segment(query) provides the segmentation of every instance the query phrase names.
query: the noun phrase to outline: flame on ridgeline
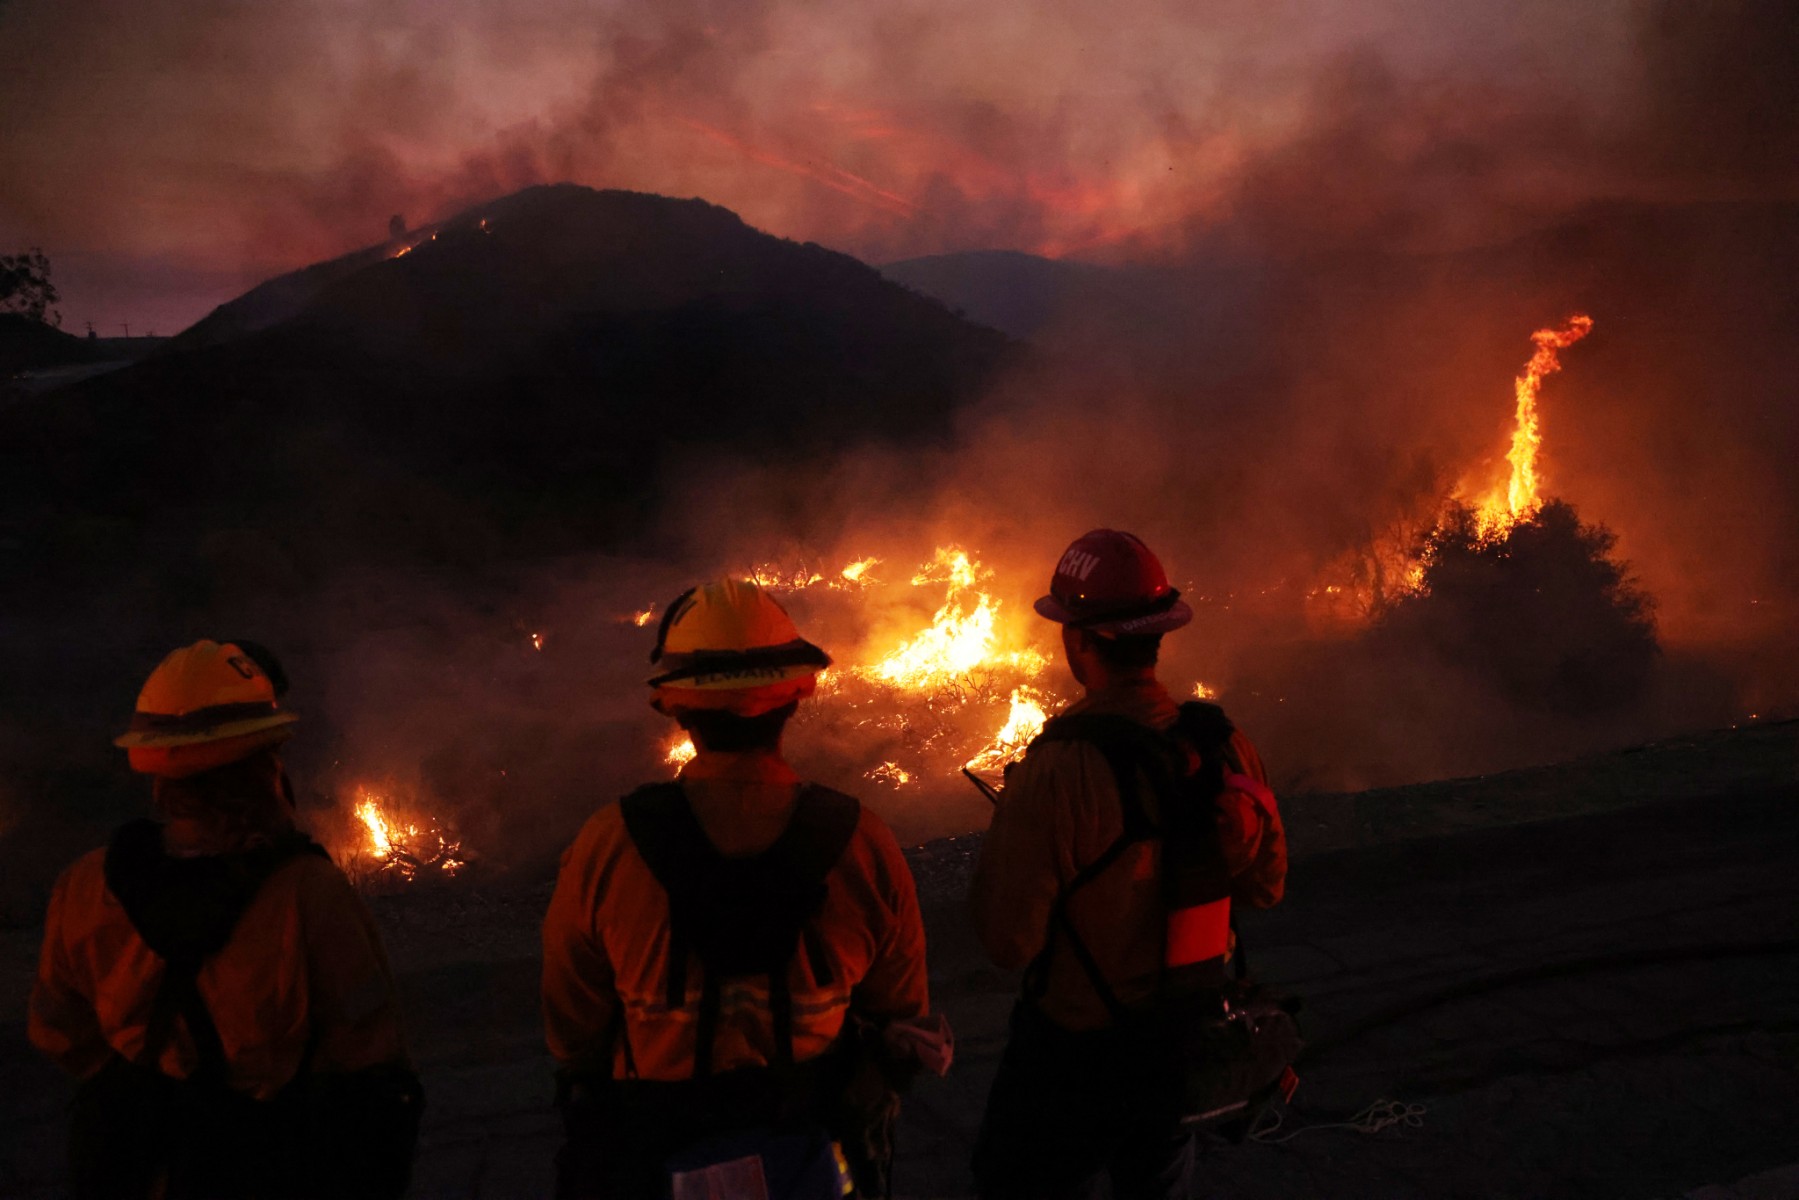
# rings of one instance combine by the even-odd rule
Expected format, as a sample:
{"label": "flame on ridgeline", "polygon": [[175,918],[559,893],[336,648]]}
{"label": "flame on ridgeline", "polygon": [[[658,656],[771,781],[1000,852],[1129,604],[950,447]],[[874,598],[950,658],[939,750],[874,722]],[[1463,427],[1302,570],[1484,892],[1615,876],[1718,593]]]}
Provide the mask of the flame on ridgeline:
{"label": "flame on ridgeline", "polygon": [[1515,426],[1507,459],[1510,465],[1510,475],[1503,493],[1497,489],[1476,507],[1477,526],[1484,538],[1499,539],[1520,522],[1529,520],[1543,505],[1538,457],[1543,441],[1537,402],[1543,379],[1561,369],[1558,353],[1584,338],[1593,327],[1592,317],[1583,314],[1571,317],[1560,329],[1540,328],[1531,335],[1537,349],[1515,382]]}

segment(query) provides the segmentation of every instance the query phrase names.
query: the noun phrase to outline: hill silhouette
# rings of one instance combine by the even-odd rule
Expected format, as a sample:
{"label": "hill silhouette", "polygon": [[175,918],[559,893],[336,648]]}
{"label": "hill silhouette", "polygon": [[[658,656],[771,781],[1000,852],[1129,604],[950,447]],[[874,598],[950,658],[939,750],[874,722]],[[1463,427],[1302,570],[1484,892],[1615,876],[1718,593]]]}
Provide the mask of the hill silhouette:
{"label": "hill silhouette", "polygon": [[69,334],[55,327],[17,313],[0,312],[0,382],[18,372],[97,360],[101,355],[83,339]]}
{"label": "hill silhouette", "polygon": [[981,390],[1011,350],[1003,335],[972,325],[846,255],[761,234],[724,209],[697,201],[559,185],[533,188],[463,212],[405,244],[371,248],[270,281],[218,310],[143,363],[0,414],[0,436],[18,466],[0,482],[0,547],[13,585],[52,599],[81,584],[140,574],[178,608],[202,607],[217,589],[293,586],[357,562],[416,562],[449,571],[610,545],[638,526],[651,484],[671,458],[709,445],[802,466],[860,439],[927,439],[944,433],[950,413]]}

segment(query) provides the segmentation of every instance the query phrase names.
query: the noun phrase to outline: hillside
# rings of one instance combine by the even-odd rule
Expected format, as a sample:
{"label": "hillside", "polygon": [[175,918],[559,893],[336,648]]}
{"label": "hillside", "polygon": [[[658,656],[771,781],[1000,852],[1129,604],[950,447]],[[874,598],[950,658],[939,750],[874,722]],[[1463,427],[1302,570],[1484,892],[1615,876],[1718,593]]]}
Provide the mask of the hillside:
{"label": "hillside", "polygon": [[0,382],[20,372],[93,361],[100,355],[84,340],[52,326],[16,313],[0,312]]}
{"label": "hillside", "polygon": [[1006,338],[968,323],[844,255],[763,235],[708,203],[562,186],[535,188],[458,214],[397,258],[387,249],[367,250],[266,283],[207,318],[148,361],[0,417],[0,434],[19,467],[0,481],[0,545],[11,546],[8,577],[65,585],[130,565],[176,575],[209,535],[254,529],[262,558],[282,558],[306,579],[357,561],[408,559],[442,565],[497,555],[526,558],[609,544],[633,528],[652,483],[669,460],[708,446],[799,464],[863,438],[929,438],[946,431],[948,414],[980,392],[1009,351]]}

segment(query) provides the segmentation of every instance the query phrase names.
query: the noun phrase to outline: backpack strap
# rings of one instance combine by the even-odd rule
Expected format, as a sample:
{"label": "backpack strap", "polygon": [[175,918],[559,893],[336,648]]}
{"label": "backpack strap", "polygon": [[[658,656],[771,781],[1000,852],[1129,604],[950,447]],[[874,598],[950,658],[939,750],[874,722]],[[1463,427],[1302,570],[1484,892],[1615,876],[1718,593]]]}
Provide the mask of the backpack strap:
{"label": "backpack strap", "polygon": [[[1075,714],[1050,720],[1038,740],[1087,742],[1100,751],[1112,773],[1123,813],[1123,830],[1119,838],[1059,889],[1054,899],[1044,948],[1026,969],[1025,993],[1039,1000],[1047,991],[1050,959],[1059,930],[1115,1024],[1130,1016],[1074,926],[1068,910],[1071,896],[1105,871],[1136,842],[1154,839],[1184,843],[1211,835],[1210,814],[1166,803],[1181,789],[1184,771],[1177,761],[1183,743],[1199,754],[1199,764],[1192,786],[1199,795],[1214,797],[1224,792],[1227,776],[1242,769],[1230,744],[1235,728],[1220,706],[1195,701],[1182,704],[1174,727],[1161,732],[1116,714]],[[1160,825],[1150,818],[1140,794],[1144,777],[1159,800]],[[1234,965],[1239,980],[1246,973],[1246,958],[1240,954]],[[1234,913],[1229,927],[1235,937]]]}
{"label": "backpack strap", "polygon": [[631,841],[657,881],[672,898],[665,1000],[671,1012],[686,1004],[688,948],[684,924],[673,920],[673,895],[681,881],[706,868],[704,852],[709,846],[678,781],[643,786],[620,800],[620,809]]}
{"label": "backpack strap", "polygon": [[190,1080],[203,1085],[226,1086],[229,1066],[221,1038],[197,984],[202,967],[224,945],[267,879],[290,860],[308,853],[328,858],[326,850],[296,830],[266,845],[239,853],[191,859],[172,859],[163,849],[160,823],[139,819],[119,828],[108,848],[103,870],[108,885],[145,943],[164,960],[164,971],[152,1004],[137,1064],[155,1070],[174,1034],[178,1020],[186,1026],[199,1060]]}
{"label": "backpack strap", "polygon": [[[770,851],[784,856],[784,868],[803,890],[815,891],[822,906],[827,877],[844,853],[860,822],[860,803],[852,797],[814,783],[803,786],[788,828]],[[768,972],[777,1065],[790,1066],[793,1062],[793,1017],[788,962],[781,962]],[[807,917],[796,932],[795,951],[803,947],[817,983],[824,985],[834,982],[836,975],[813,914]]]}
{"label": "backpack strap", "polygon": [[[756,860],[811,908],[786,915],[798,923],[782,959],[761,965],[768,982],[776,1065],[787,1066],[793,1063],[793,1006],[788,970],[793,954],[803,947],[815,977],[821,984],[835,980],[835,970],[813,919],[824,894],[825,880],[846,849],[860,821],[860,804],[853,798],[819,785],[803,785],[786,829]],[[672,1010],[686,1004],[688,961],[695,949],[688,920],[706,915],[689,911],[700,899],[699,886],[711,881],[730,860],[723,858],[705,835],[679,782],[645,786],[620,801],[628,833],[646,864],[670,898],[668,1004]],[[695,1079],[710,1076],[721,1000],[722,975],[706,965],[702,954],[703,981],[695,1033]],[[727,903],[730,897],[708,895],[707,903]]]}
{"label": "backpack strap", "polygon": [[1142,772],[1151,773],[1153,790],[1164,794],[1171,779],[1169,760],[1173,748],[1160,733],[1120,715],[1078,714],[1051,719],[1037,740],[1057,742],[1081,741],[1093,745],[1104,757],[1113,776],[1123,814],[1123,830],[1117,839],[1059,888],[1052,904],[1048,935],[1042,950],[1025,970],[1025,993],[1038,1000],[1047,992],[1050,962],[1059,930],[1095,992],[1116,1024],[1129,1014],[1075,928],[1067,907],[1072,896],[1106,871],[1136,843],[1155,838],[1161,833],[1142,803],[1139,780]]}
{"label": "backpack strap", "polygon": [[[1182,736],[1200,752],[1202,785],[1213,794],[1221,794],[1229,787],[1239,788],[1251,795],[1265,816],[1272,811],[1272,795],[1265,785],[1244,774],[1243,764],[1232,742],[1237,729],[1220,706],[1200,701],[1188,701],[1181,705],[1177,726]],[[1241,983],[1249,973],[1248,952],[1240,936],[1234,906],[1228,925],[1233,945],[1232,968],[1234,978]]]}

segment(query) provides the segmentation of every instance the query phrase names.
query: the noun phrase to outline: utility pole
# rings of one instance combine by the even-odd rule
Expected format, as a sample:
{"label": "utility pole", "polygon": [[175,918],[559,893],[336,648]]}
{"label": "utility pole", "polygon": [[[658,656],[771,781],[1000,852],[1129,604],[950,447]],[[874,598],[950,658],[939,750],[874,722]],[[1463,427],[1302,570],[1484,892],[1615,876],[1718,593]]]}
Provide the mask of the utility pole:
{"label": "utility pole", "polygon": [[124,335],[128,340],[130,337],[129,322],[122,322],[122,326],[124,330]]}

